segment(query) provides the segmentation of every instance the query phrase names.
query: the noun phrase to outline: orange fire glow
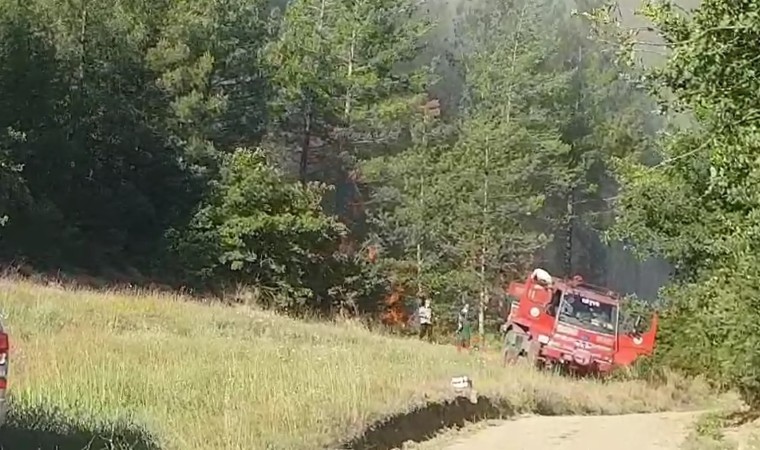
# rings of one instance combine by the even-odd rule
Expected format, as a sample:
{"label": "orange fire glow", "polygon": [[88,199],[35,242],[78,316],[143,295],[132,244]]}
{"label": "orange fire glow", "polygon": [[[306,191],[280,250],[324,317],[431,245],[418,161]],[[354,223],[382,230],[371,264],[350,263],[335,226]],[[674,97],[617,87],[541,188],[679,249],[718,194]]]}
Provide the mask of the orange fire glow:
{"label": "orange fire glow", "polygon": [[389,326],[405,326],[409,319],[409,315],[404,306],[405,293],[403,288],[394,284],[391,294],[385,299],[385,310],[381,316],[382,323]]}

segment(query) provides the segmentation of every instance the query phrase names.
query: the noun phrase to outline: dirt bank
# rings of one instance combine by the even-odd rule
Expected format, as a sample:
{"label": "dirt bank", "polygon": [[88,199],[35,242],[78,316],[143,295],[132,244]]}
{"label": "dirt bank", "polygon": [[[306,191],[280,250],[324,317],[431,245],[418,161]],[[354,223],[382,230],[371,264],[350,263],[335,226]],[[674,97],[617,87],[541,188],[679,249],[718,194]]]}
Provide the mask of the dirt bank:
{"label": "dirt bank", "polygon": [[470,423],[491,419],[511,417],[514,413],[514,409],[507,401],[493,402],[485,397],[479,397],[477,403],[473,404],[465,398],[460,397],[454,400],[437,403],[430,403],[413,410],[390,417],[374,426],[358,437],[342,445],[342,449],[359,450],[390,450],[399,448],[407,442],[419,442],[434,438],[438,432],[446,428],[461,428]]}

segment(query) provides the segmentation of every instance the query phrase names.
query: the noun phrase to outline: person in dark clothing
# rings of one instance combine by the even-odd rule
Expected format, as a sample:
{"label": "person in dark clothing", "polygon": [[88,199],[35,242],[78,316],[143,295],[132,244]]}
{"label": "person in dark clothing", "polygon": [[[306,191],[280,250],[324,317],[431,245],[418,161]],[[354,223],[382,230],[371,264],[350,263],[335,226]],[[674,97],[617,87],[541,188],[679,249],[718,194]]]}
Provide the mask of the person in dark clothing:
{"label": "person in dark clothing", "polygon": [[457,333],[457,346],[459,351],[470,347],[471,335],[471,326],[469,318],[469,305],[465,304],[458,314]]}

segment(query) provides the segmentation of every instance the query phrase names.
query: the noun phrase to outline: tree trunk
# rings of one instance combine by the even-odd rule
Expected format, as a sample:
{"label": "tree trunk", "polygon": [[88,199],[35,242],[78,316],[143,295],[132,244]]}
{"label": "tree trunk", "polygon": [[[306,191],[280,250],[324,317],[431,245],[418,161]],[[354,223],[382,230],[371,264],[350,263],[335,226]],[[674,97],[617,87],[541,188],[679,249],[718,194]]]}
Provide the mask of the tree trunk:
{"label": "tree trunk", "polygon": [[489,242],[489,210],[488,206],[489,198],[489,162],[489,143],[487,139],[484,151],[484,182],[483,186],[484,190],[483,199],[483,229],[480,268],[480,274],[481,288],[479,309],[478,318],[478,331],[482,342],[485,332],[485,312],[488,302],[488,292],[486,276],[487,255]]}
{"label": "tree trunk", "polygon": [[569,278],[573,276],[573,263],[572,259],[573,255],[574,212],[574,190],[571,188],[567,196],[567,205],[565,230],[566,238],[565,258],[564,267],[565,276]]}
{"label": "tree trunk", "polygon": [[[422,234],[420,231],[419,226],[417,230],[416,243],[416,248],[417,290],[417,298],[419,302],[422,291],[421,277],[422,275],[422,263],[423,265],[422,255],[421,238]],[[425,179],[423,176],[420,180],[419,205],[420,211],[422,211],[424,207],[424,191]]]}
{"label": "tree trunk", "polygon": [[306,184],[308,180],[308,163],[310,155],[311,131],[311,112],[309,107],[304,117],[304,125],[302,146],[300,155],[299,174],[299,178],[302,184]]}

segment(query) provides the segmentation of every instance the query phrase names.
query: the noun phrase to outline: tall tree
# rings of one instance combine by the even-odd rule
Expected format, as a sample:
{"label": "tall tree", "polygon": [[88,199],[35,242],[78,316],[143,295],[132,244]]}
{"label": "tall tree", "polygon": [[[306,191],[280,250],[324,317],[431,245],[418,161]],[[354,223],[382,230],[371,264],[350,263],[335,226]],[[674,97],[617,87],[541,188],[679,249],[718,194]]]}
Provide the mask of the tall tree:
{"label": "tall tree", "polygon": [[467,96],[459,140],[445,162],[451,170],[458,166],[460,178],[451,184],[460,195],[457,210],[465,220],[457,232],[463,257],[476,261],[480,301],[479,330],[483,333],[484,311],[489,301],[490,286],[500,273],[517,274],[525,270],[544,241],[545,236],[533,227],[530,220],[540,210],[546,199],[561,184],[563,175],[557,164],[570,149],[562,143],[560,132],[551,114],[554,98],[561,94],[567,75],[564,70],[557,70],[549,64],[555,51],[551,44],[552,35],[545,32],[552,22],[554,2],[515,2],[511,4],[496,3],[479,6],[468,14],[462,28],[462,50]]}
{"label": "tall tree", "polygon": [[[760,86],[755,73],[755,63],[760,55],[758,10],[753,4],[710,0],[689,14],[669,2],[647,3],[644,12],[670,50],[666,63],[648,74],[652,89],[659,94],[664,107],[691,115],[692,123],[674,125],[660,142],[657,164],[646,164],[639,159],[630,158],[620,163],[620,175],[623,188],[616,234],[630,241],[641,252],[659,254],[669,259],[676,268],[676,283],[664,293],[669,303],[663,315],[661,336],[658,353],[664,363],[691,373],[704,373],[720,385],[739,390],[750,404],[760,403],[760,385],[757,370],[760,362],[756,351],[760,310],[758,306],[758,218],[760,214],[756,185],[758,174],[757,153],[760,112],[754,94]],[[637,38],[623,29],[618,29],[624,35],[623,50],[635,49]],[[599,10],[593,17],[600,23],[616,23],[609,10]]]}
{"label": "tall tree", "polygon": [[[608,251],[601,238],[604,230],[611,224],[613,217],[610,199],[614,199],[617,188],[611,169],[615,159],[647,152],[658,125],[656,118],[651,112],[655,105],[643,87],[635,79],[630,69],[616,60],[614,44],[601,42],[590,38],[588,23],[582,20],[569,8],[559,4],[556,12],[566,19],[557,21],[558,30],[563,37],[552,63],[559,70],[566,70],[569,76],[563,93],[559,95],[552,113],[562,133],[562,141],[571,148],[562,161],[564,175],[563,183],[549,198],[543,213],[549,217],[549,226],[555,235],[553,260],[547,264],[552,271],[569,277],[578,274],[597,282],[606,282],[604,256]],[[588,1],[580,3],[582,14],[592,10],[599,2]]]}
{"label": "tall tree", "polygon": [[[10,2],[0,9],[0,31],[5,36],[1,58],[0,81],[5,107],[0,120],[2,128],[23,134],[23,140],[5,140],[10,165],[24,167],[24,185],[28,198],[17,197],[10,211],[15,220],[6,227],[4,251],[8,258],[28,257],[38,264],[86,266],[92,269],[135,265],[149,271],[166,245],[163,234],[169,228],[183,225],[212,175],[219,148],[234,142],[255,142],[263,127],[254,123],[246,130],[237,124],[263,121],[265,96],[260,94],[258,102],[244,98],[240,85],[262,85],[256,50],[264,44],[263,4],[231,0],[222,2],[104,1],[77,0],[65,3],[37,0],[30,2]],[[236,133],[227,131],[237,117]]]}
{"label": "tall tree", "polygon": [[[534,254],[547,239],[530,223],[544,203],[547,193],[551,194],[560,182],[557,164],[569,150],[562,142],[560,130],[551,113],[554,99],[566,84],[566,74],[553,68],[548,62],[554,57],[551,39],[545,32],[552,9],[551,2],[539,3],[525,1],[508,4],[497,2],[480,5],[469,12],[460,27],[460,64],[464,67],[466,99],[457,128],[457,141],[452,144],[445,134],[432,146],[419,139],[420,144],[394,157],[384,159],[383,164],[396,169],[389,184],[394,187],[393,213],[403,228],[424,230],[425,245],[431,272],[450,280],[469,296],[477,296],[483,313],[494,283],[502,273],[519,274],[530,264]],[[375,169],[377,182],[387,177],[387,171]],[[480,327],[483,332],[484,317],[481,313]],[[409,255],[410,249],[398,253]]]}
{"label": "tall tree", "polygon": [[[176,188],[185,178],[144,115],[146,102],[155,97],[151,74],[144,68],[141,49],[148,34],[139,14],[145,15],[145,6],[126,2],[113,8],[107,3],[70,2],[65,4],[41,1],[9,4],[3,9],[14,20],[4,29],[18,31],[21,18],[28,24],[26,38],[8,42],[12,46],[24,42],[37,47],[22,58],[17,49],[5,54],[14,59],[4,61],[16,75],[5,78],[3,89],[8,89],[8,124],[26,133],[27,139],[12,148],[14,162],[24,166],[26,186],[34,202],[20,207],[12,214],[17,219],[6,229],[7,249],[17,255],[58,266],[68,263],[94,268],[134,261],[141,258],[124,258],[151,252],[181,202],[185,187]],[[20,77],[22,65],[36,62],[28,80]],[[164,184],[148,181],[146,170],[153,171]],[[30,114],[36,115],[34,127],[22,124]]]}
{"label": "tall tree", "polygon": [[[289,6],[279,27],[279,35],[268,51],[276,93],[272,101],[273,139],[286,145],[295,145],[298,149],[298,175],[302,182],[317,177],[331,165],[351,169],[355,158],[381,146],[387,146],[398,140],[404,123],[426,86],[425,70],[410,70],[403,64],[413,59],[429,27],[428,22],[413,17],[415,3],[407,0],[298,0]],[[318,172],[313,173],[312,166],[323,159],[328,162],[322,167],[316,164]]]}

